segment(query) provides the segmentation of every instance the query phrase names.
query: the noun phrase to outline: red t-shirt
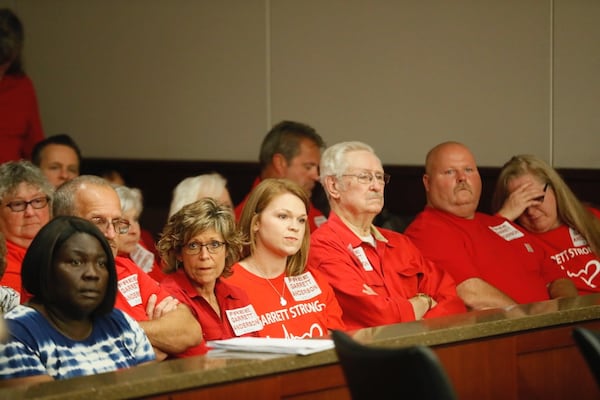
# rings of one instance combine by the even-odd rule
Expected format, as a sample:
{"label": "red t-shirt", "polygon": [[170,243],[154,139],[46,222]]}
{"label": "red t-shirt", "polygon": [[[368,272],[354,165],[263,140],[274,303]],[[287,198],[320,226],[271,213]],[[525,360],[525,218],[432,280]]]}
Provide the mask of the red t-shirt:
{"label": "red t-shirt", "polygon": [[165,298],[171,295],[167,290],[161,287],[158,283],[142,270],[130,259],[125,257],[117,256],[115,260],[118,284],[118,291],[116,299],[115,307],[125,312],[137,321],[144,321],[148,320],[148,316],[146,312],[146,307],[149,297],[153,294],[157,294],[157,304]]}
{"label": "red t-shirt", "polygon": [[[350,230],[332,210],[328,220],[312,235],[308,265],[326,277],[332,287],[343,310],[344,321],[348,329],[356,329],[416,320],[413,309],[408,299],[419,293],[424,293],[435,299],[439,304],[425,314],[424,318],[466,312],[466,307],[456,293],[455,285],[450,275],[423,258],[420,252],[406,236],[394,231],[372,227],[371,231],[374,237],[376,246],[364,242]],[[368,285],[377,295],[366,293],[363,285]]]}
{"label": "red t-shirt", "polygon": [[35,91],[31,80],[26,76],[6,75],[0,79],[0,164],[11,160],[30,159],[33,148],[36,143],[44,138]]}
{"label": "red t-shirt", "polygon": [[135,249],[129,255],[123,255],[123,257],[129,258],[134,263],[156,281],[160,283],[165,278],[166,274],[161,269],[160,260],[152,250],[148,248],[146,242],[140,240]]}
{"label": "red t-shirt", "polygon": [[[322,214],[320,210],[318,209],[311,203],[308,213],[307,217],[309,223],[310,231],[313,232],[322,224],[326,221],[326,217]],[[234,213],[235,212],[236,221],[239,221],[242,213],[243,208],[248,200],[249,194],[235,207]],[[261,182],[261,178],[257,177],[254,182],[252,188],[253,189]]]}
{"label": "red t-shirt", "polygon": [[474,219],[465,219],[427,206],[407,228],[405,233],[422,252],[424,256],[451,274],[458,284],[469,278],[480,278],[497,288],[519,303],[526,303],[549,300],[547,285],[557,279],[565,278],[564,274],[557,270],[549,261],[546,253],[538,240],[522,228],[499,216],[476,213]]}
{"label": "red t-shirt", "polygon": [[[174,295],[182,303],[188,305],[194,315],[202,327],[204,341],[228,339],[239,336],[257,336],[256,331],[261,328],[256,323],[252,331],[252,321],[244,321],[240,319],[240,315],[244,314],[243,309],[250,305],[250,300],[245,291],[238,287],[231,285],[222,279],[217,279],[214,290],[220,309],[220,316],[216,313],[209,303],[198,293],[182,268],[173,273],[166,275],[161,285]],[[185,357],[193,349],[189,349],[177,357]],[[256,315],[254,312],[254,322],[259,322]],[[204,343],[200,345],[205,349]]]}
{"label": "red t-shirt", "polygon": [[[596,293],[600,292],[600,257],[593,252],[585,239],[575,230],[566,225],[562,225],[557,228],[550,231],[538,234],[533,232],[533,235],[541,241],[546,248],[550,258],[554,264],[572,280],[581,295]],[[588,209],[600,220],[600,211],[592,208]]]}
{"label": "red t-shirt", "polygon": [[6,239],[7,254],[6,255],[6,269],[0,281],[1,286],[7,286],[12,288],[21,295],[21,303],[26,302],[30,297],[22,287],[21,272],[22,263],[27,250],[27,248],[24,248]]}
{"label": "red t-shirt", "polygon": [[[264,278],[251,273],[238,263],[234,265],[234,274],[225,280],[245,290],[263,325],[263,329],[257,333],[261,337],[284,338],[306,338],[328,336],[328,330],[339,329],[344,330],[345,326],[342,320],[342,311],[331,288],[319,273],[307,271],[296,277],[288,277],[284,283],[284,274],[269,280],[271,284]],[[286,304],[282,305],[280,295],[283,295]],[[277,293],[273,288],[277,288]]]}

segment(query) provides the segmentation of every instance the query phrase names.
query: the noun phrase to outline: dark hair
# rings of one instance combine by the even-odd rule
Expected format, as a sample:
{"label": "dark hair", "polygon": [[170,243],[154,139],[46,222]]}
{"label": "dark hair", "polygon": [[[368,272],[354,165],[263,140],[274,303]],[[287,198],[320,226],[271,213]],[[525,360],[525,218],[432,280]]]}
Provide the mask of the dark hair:
{"label": "dark hair", "polygon": [[51,144],[62,145],[69,147],[74,150],[77,156],[79,164],[81,165],[82,155],[80,149],[74,140],[67,134],[58,134],[56,135],[50,136],[36,143],[32,151],[32,161],[36,166],[40,166],[41,162],[41,154],[44,148]]}
{"label": "dark hair", "polygon": [[2,8],[0,11],[0,64],[11,62],[10,66],[6,72],[7,75],[20,75],[24,74],[22,58],[22,53],[24,38],[24,31],[22,23],[13,11],[7,8]]}
{"label": "dark hair", "polygon": [[54,261],[58,250],[69,238],[78,233],[86,233],[97,239],[107,256],[107,268],[109,275],[105,297],[97,309],[93,311],[92,316],[108,314],[113,309],[117,293],[117,279],[114,259],[111,248],[104,235],[94,224],[82,218],[70,216],[60,216],[53,219],[42,227],[29,246],[22,263],[21,273],[23,287],[33,296],[34,300],[43,303],[48,302],[51,291],[62,290],[55,285],[52,272]]}
{"label": "dark hair", "polygon": [[282,154],[288,163],[300,153],[300,143],[302,139],[307,139],[316,144],[319,148],[323,148],[325,145],[324,141],[314,128],[306,124],[298,122],[284,120],[273,126],[263,140],[260,151],[259,160],[262,170],[272,162],[273,155],[278,154]]}

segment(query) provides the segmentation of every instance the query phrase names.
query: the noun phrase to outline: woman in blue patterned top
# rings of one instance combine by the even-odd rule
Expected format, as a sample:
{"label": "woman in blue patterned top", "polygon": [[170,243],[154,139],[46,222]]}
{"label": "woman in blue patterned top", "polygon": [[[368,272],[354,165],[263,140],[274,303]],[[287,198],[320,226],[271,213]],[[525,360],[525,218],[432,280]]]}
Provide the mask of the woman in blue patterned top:
{"label": "woman in blue patterned top", "polygon": [[124,313],[113,308],[117,290],[117,278],[111,249],[103,234],[91,223],[78,217],[57,217],[44,226],[35,237],[27,251],[22,266],[23,287],[34,297],[26,304],[18,306],[5,315],[9,336],[8,341],[0,346],[0,386],[11,386],[99,373],[133,366],[152,361],[155,357],[151,344],[138,324]]}

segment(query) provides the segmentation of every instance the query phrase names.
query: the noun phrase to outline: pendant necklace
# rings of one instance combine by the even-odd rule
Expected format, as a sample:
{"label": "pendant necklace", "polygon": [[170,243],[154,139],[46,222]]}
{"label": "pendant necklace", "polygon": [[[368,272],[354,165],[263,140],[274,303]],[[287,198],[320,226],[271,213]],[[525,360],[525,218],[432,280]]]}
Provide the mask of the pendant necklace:
{"label": "pendant necklace", "polygon": [[[281,293],[277,290],[273,284],[270,279],[269,279],[264,276],[260,276],[267,281],[279,297],[281,306],[285,306],[287,305],[287,301],[284,297],[285,290],[286,286],[285,279],[285,275],[283,281],[283,285]],[[257,267],[254,263],[251,263],[254,269],[258,271],[262,275],[263,275],[262,270]]]}

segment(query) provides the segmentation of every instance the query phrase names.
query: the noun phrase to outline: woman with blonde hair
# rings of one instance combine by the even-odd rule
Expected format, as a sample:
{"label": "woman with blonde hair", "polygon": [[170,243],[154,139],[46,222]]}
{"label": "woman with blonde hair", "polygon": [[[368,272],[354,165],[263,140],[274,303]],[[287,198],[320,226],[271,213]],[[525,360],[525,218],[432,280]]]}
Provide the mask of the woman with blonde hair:
{"label": "woman with blonde hair", "polygon": [[308,338],[328,335],[329,330],[345,328],[342,318],[342,311],[329,284],[321,275],[306,268],[310,237],[307,218],[310,201],[305,190],[297,184],[289,180],[281,179],[265,179],[252,190],[242,212],[238,227],[249,240],[249,244],[244,248],[243,260],[234,266],[234,273],[227,281],[246,290],[255,309],[263,324],[263,329],[257,333],[263,337],[294,338]]}
{"label": "woman with blonde hair", "polygon": [[[245,291],[223,279],[231,275],[233,264],[239,260],[245,238],[236,228],[234,216],[230,208],[211,198],[205,198],[186,205],[170,217],[164,228],[157,246],[162,258],[166,276],[160,284],[168,290],[180,301],[189,307],[200,324],[205,341],[226,339],[238,336],[254,336],[262,327]],[[179,355],[179,357],[201,354],[205,349],[198,347]]]}
{"label": "woman with blonde hair", "polygon": [[592,272],[600,269],[600,210],[584,204],[580,201],[557,172],[544,161],[533,155],[518,155],[511,158],[502,168],[496,186],[492,202],[493,211],[509,220],[513,220],[536,236],[547,247],[550,257],[567,276],[573,280],[580,294],[600,293],[600,276]]}

